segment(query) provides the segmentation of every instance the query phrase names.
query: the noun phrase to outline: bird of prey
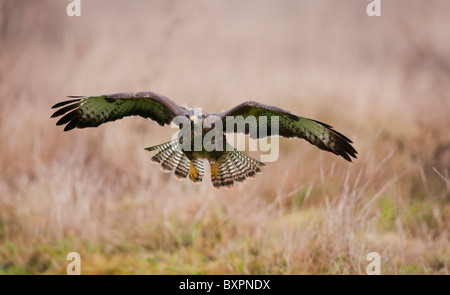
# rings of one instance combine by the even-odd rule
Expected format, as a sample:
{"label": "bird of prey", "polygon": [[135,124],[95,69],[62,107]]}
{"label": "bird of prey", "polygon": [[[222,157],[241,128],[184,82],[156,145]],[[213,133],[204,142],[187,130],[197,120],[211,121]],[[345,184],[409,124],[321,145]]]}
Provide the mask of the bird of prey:
{"label": "bird of prey", "polygon": [[[270,131],[273,126],[269,123],[277,121],[278,136],[290,138],[295,137],[304,139],[321,149],[336,154],[351,162],[351,158],[356,158],[357,151],[353,148],[351,140],[325,123],[303,117],[283,109],[253,101],[247,101],[240,104],[231,109],[218,113],[196,112],[191,108],[177,104],[167,97],[154,92],[136,92],[94,96],[69,96],[70,100],[64,101],[56,104],[51,108],[59,108],[51,117],[63,116],[57,121],[56,125],[65,125],[64,132],[76,128],[97,127],[104,123],[117,120],[127,116],[138,116],[156,121],[161,126],[168,125],[177,118],[183,118],[191,124],[192,130],[199,130],[202,138],[217,125],[224,129],[222,133],[212,138],[212,143],[217,138],[222,149],[208,149],[203,141],[194,145],[194,138],[199,136],[198,132],[192,132],[183,145],[183,137],[155,146],[144,149],[148,151],[158,150],[157,154],[152,157],[152,161],[161,164],[161,169],[166,172],[174,171],[176,177],[182,179],[188,176],[194,182],[202,182],[205,162],[209,161],[211,169],[211,178],[214,188],[230,187],[236,182],[242,182],[246,179],[262,172],[261,167],[265,165],[230,146],[226,141],[225,130],[227,121],[237,117],[246,118],[254,115],[256,124],[247,124],[243,130],[233,129],[232,132],[241,132],[247,134],[252,138],[259,139],[267,136],[271,136]],[[269,133],[260,131],[259,127],[263,122],[267,124]],[[199,123],[200,129],[195,128]]]}

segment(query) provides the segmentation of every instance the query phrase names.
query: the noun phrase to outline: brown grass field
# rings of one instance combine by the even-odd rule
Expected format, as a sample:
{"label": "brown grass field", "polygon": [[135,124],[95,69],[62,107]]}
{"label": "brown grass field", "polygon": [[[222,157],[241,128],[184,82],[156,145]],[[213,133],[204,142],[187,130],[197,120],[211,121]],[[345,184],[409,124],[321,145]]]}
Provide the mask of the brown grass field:
{"label": "brown grass field", "polygon": [[[381,255],[381,274],[450,274],[450,17],[450,0],[382,1],[382,16],[369,18],[366,13],[367,0],[278,1],[155,1],[81,0],[81,16],[69,17],[66,13],[67,0],[1,0],[0,5],[0,274],[66,274],[67,253],[74,251],[81,254],[81,274],[366,274],[367,254],[375,251]],[[263,174],[229,190],[214,190],[208,174],[200,185],[178,180],[150,163],[151,154],[142,149],[169,140],[175,129],[138,118],[127,118],[95,128],[80,129],[65,133],[51,116],[51,106],[69,95],[89,95],[149,90],[164,94],[179,103],[213,112],[230,108],[245,100],[255,100],[287,109],[304,116],[328,123],[352,139],[359,154],[353,164],[298,139],[280,139],[279,161],[267,164]]]}

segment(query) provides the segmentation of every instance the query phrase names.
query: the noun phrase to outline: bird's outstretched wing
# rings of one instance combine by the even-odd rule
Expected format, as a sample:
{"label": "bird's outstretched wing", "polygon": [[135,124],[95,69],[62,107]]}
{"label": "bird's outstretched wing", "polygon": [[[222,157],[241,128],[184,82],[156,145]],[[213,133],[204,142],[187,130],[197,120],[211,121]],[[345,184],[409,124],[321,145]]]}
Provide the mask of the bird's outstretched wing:
{"label": "bird's outstretched wing", "polygon": [[[244,132],[254,138],[262,138],[271,134],[271,120],[274,116],[278,116],[278,121],[279,135],[287,138],[296,137],[304,139],[321,149],[331,152],[342,157],[351,162],[351,157],[356,158],[357,151],[351,146],[352,141],[348,138],[335,130],[330,126],[324,123],[303,117],[277,107],[267,105],[252,101],[247,101],[227,111],[217,114],[223,120],[224,132],[226,129],[226,120],[235,120],[235,117],[241,116],[245,119],[253,115],[256,119],[252,125],[251,120],[247,121],[251,124],[246,124],[244,130],[238,130],[236,124],[234,132]],[[259,127],[261,121],[260,117],[267,117],[267,131],[260,134]]]}
{"label": "bird's outstretched wing", "polygon": [[132,93],[119,93],[115,94],[86,97],[76,96],[69,96],[73,99],[55,104],[52,108],[60,108],[51,117],[58,117],[64,115],[55,125],[67,124],[63,130],[66,131],[76,128],[96,127],[104,123],[117,120],[127,116],[139,116],[152,119],[162,126],[171,122],[174,117],[185,113],[185,110],[168,98],[162,95],[152,92],[136,92]]}

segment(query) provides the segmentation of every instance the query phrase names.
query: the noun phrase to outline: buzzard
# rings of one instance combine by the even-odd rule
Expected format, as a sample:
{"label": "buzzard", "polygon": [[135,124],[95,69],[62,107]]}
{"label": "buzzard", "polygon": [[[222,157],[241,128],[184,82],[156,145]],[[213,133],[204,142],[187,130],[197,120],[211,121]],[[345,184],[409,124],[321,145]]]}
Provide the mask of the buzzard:
{"label": "buzzard", "polygon": [[[242,182],[258,173],[262,173],[261,168],[264,164],[237,150],[227,143],[225,133],[226,122],[237,117],[246,118],[252,116],[256,119],[253,124],[246,124],[243,129],[233,127],[232,132],[239,132],[247,134],[252,138],[258,139],[273,135],[277,135],[290,138],[295,137],[304,139],[321,149],[338,155],[350,162],[356,157],[357,151],[353,148],[351,140],[328,125],[318,121],[306,118],[280,108],[252,101],[246,101],[229,110],[218,113],[199,112],[186,106],[180,106],[165,96],[152,92],[135,92],[85,97],[81,96],[69,96],[70,100],[64,101],[56,104],[51,108],[59,108],[51,117],[61,117],[56,125],[65,125],[64,132],[77,128],[96,127],[104,123],[117,120],[127,116],[139,116],[153,120],[162,126],[175,122],[177,118],[183,118],[185,122],[179,124],[180,129],[185,124],[190,124],[192,136],[182,137],[156,146],[145,148],[148,152],[158,150],[157,154],[152,157],[152,161],[161,164],[161,169],[166,172],[174,171],[176,177],[182,179],[188,176],[194,182],[202,182],[205,162],[209,161],[211,169],[211,178],[214,188],[230,187],[236,182]],[[221,133],[212,137],[210,142],[223,148],[210,149],[201,139],[199,144],[194,144],[194,139],[199,136],[203,139],[216,125],[223,129]],[[267,125],[266,132],[261,132],[260,128],[263,124]],[[278,129],[276,134],[270,133],[273,129]],[[198,130],[195,126],[201,126]]]}

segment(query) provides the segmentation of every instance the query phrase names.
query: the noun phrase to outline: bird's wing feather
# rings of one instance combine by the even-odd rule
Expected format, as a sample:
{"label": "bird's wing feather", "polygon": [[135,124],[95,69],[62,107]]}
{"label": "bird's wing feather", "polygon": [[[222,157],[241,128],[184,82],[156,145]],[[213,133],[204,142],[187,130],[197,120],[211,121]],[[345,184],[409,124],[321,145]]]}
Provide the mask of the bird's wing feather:
{"label": "bird's wing feather", "polygon": [[[268,135],[277,135],[271,133],[271,120],[274,116],[278,116],[278,120],[279,135],[285,137],[296,137],[304,139],[321,149],[331,152],[342,157],[351,162],[351,157],[356,158],[357,151],[351,146],[352,141],[348,138],[335,130],[330,126],[324,123],[303,117],[277,107],[267,105],[252,101],[247,101],[227,111],[217,114],[223,121],[224,130],[226,131],[226,124],[227,118],[232,119],[238,116],[242,116],[245,119],[250,116],[256,117],[256,124],[246,124],[244,130],[238,130],[236,124],[234,132],[244,132],[254,138],[262,138]],[[260,133],[260,117],[267,117],[267,131]]]}
{"label": "bird's wing feather", "polygon": [[66,124],[64,131],[67,131],[76,128],[96,127],[104,123],[117,120],[127,116],[139,116],[152,119],[162,126],[171,122],[174,117],[185,113],[185,110],[168,98],[159,94],[152,92],[137,92],[133,93],[120,93],[108,95],[94,96],[89,97],[71,96],[73,99],[55,104],[52,108],[60,108],[51,117],[56,117],[63,116],[56,124],[61,125]]}

